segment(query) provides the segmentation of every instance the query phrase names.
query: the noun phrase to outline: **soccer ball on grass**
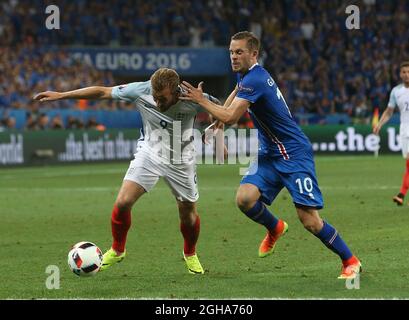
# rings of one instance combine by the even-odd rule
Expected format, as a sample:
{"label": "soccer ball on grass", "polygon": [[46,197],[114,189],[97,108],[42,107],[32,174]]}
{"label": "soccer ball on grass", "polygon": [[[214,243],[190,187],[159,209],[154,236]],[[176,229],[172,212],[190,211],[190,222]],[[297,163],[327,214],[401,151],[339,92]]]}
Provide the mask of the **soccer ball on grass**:
{"label": "soccer ball on grass", "polygon": [[82,241],[74,245],[68,254],[68,264],[72,272],[81,277],[94,276],[99,270],[102,264],[103,255],[100,249],[94,243],[86,241]]}

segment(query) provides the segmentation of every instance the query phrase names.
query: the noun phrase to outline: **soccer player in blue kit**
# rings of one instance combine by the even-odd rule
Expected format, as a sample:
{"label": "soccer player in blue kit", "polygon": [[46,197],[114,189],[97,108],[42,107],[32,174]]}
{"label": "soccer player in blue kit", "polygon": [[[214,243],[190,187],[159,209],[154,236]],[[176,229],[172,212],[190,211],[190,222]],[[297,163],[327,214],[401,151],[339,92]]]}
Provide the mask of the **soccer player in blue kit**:
{"label": "soccer player in blue kit", "polygon": [[268,72],[257,63],[260,46],[260,41],[255,35],[247,31],[236,33],[231,39],[230,46],[230,55],[233,72],[237,72],[237,86],[227,100],[230,104],[225,104],[224,108],[208,100],[203,96],[202,83],[196,88],[184,81],[182,85],[185,92],[181,100],[191,100],[201,105],[215,118],[226,124],[235,124],[248,109],[255,126],[258,130],[259,148],[257,161],[251,164],[247,175],[243,177],[237,192],[236,199],[237,204],[241,211],[254,221],[266,227],[267,234],[261,243],[259,249],[259,257],[265,257],[273,253],[276,241],[289,230],[287,223],[275,216],[267,209],[266,205],[270,205],[282,189],[286,187],[292,197],[298,216],[304,227],[323,242],[326,246],[340,257],[342,261],[342,270],[339,279],[354,279],[361,270],[361,261],[352,253],[335,228],[319,216],[318,210],[323,208],[323,201],[316,177],[312,146],[310,142],[295,121],[277,85]]}

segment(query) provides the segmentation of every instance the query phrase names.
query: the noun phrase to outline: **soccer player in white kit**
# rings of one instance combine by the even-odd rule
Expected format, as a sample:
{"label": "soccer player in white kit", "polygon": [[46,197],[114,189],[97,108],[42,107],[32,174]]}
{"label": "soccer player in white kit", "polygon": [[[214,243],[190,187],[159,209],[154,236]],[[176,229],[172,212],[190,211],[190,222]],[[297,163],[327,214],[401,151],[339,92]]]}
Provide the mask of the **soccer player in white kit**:
{"label": "soccer player in white kit", "polygon": [[400,112],[400,134],[402,149],[402,154],[406,161],[406,166],[400,191],[397,195],[393,197],[393,201],[399,206],[403,205],[405,196],[409,188],[409,60],[400,64],[400,76],[403,83],[400,84],[394,87],[391,92],[388,106],[382,115],[378,125],[374,128],[373,133],[378,134],[383,125],[391,118],[396,107],[398,107]]}
{"label": "soccer player in white kit", "polygon": [[[183,255],[189,272],[193,274],[203,274],[204,270],[196,254],[196,245],[200,231],[200,220],[197,210],[196,203],[199,197],[197,185],[196,168],[196,160],[193,137],[193,126],[196,114],[199,106],[193,102],[179,101],[181,90],[179,76],[175,70],[166,68],[160,68],[152,75],[150,80],[145,82],[138,82],[112,87],[91,87],[65,92],[41,92],[33,98],[40,101],[49,101],[63,99],[113,99],[134,102],[142,117],[143,127],[135,155],[125,175],[124,180],[114,205],[111,218],[111,226],[113,239],[112,248],[105,253],[101,270],[104,270],[116,263],[122,261],[126,255],[125,245],[127,234],[131,224],[131,210],[133,205],[145,192],[149,192],[162,176],[169,186],[176,199],[179,211],[180,223],[180,230],[184,239]],[[213,97],[206,95],[210,100],[218,100]]]}

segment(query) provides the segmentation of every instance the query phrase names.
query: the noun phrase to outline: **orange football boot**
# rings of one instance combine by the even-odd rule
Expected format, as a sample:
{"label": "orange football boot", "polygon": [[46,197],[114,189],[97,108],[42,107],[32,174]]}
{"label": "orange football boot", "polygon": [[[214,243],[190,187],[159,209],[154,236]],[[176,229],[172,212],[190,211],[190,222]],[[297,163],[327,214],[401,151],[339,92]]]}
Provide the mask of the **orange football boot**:
{"label": "orange football boot", "polygon": [[288,227],[287,223],[282,220],[279,220],[275,229],[275,233],[274,235],[269,231],[268,230],[267,234],[261,243],[259,247],[259,258],[263,258],[273,253],[275,247],[276,241],[288,231]]}
{"label": "orange football boot", "polygon": [[342,262],[343,264],[341,274],[338,278],[339,279],[354,279],[361,271],[362,273],[362,268],[361,263],[357,257],[353,256],[351,258]]}

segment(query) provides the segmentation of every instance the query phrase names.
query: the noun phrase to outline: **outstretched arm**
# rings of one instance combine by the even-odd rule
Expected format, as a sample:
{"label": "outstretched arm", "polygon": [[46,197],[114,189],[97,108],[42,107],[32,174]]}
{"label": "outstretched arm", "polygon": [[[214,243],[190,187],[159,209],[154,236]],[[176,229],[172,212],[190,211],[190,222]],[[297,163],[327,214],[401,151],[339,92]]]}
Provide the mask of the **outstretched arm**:
{"label": "outstretched arm", "polygon": [[231,104],[229,105],[225,103],[225,107],[214,103],[210,101],[203,96],[202,83],[203,82],[199,83],[198,88],[194,88],[189,82],[183,81],[181,85],[185,92],[179,99],[184,100],[189,100],[199,104],[209,112],[215,118],[225,123],[230,125],[238,122],[238,121],[245,112],[250,105],[249,101],[235,97],[234,91],[230,94],[228,99],[226,101],[232,100]]}
{"label": "outstretched arm", "polygon": [[383,125],[387,122],[388,122],[392,115],[393,115],[394,109],[390,107],[387,107],[385,111],[383,113],[379,121],[378,125],[374,128],[373,129],[373,133],[376,133],[374,134],[379,135],[379,133]]}
{"label": "outstretched arm", "polygon": [[112,87],[93,86],[71,91],[63,92],[46,91],[36,94],[33,98],[34,100],[43,101],[51,101],[65,99],[112,99],[111,91],[112,93]]}

